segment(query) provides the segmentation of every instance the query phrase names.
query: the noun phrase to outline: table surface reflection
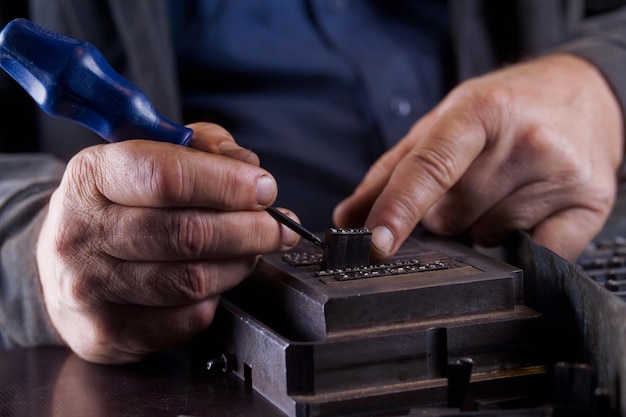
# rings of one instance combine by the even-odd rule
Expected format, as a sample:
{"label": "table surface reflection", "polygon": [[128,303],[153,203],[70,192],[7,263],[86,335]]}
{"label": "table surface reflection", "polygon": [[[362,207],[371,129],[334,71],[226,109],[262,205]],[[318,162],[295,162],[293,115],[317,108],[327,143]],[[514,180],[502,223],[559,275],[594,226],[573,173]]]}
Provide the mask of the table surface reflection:
{"label": "table surface reflection", "polygon": [[103,416],[128,417],[227,416],[284,417],[284,415],[257,393],[248,388],[235,375],[209,374],[198,360],[185,349],[158,354],[142,363],[122,366],[97,365],[85,362],[64,348],[49,347],[0,351],[0,417],[29,416],[98,417]]}

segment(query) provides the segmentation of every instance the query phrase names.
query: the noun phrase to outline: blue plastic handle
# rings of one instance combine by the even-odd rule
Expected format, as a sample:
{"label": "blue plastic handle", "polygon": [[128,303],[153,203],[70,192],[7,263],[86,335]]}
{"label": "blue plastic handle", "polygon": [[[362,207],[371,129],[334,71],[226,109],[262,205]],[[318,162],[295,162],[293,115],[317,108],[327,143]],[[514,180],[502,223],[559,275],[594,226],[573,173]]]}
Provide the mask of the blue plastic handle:
{"label": "blue plastic handle", "polygon": [[93,45],[54,33],[25,19],[14,19],[0,33],[0,66],[25,89],[44,111],[52,115],[73,120],[94,131],[107,141],[114,142],[130,139],[144,139],[168,142],[187,146],[192,136],[192,130],[168,120],[159,114],[142,91],[116,72]]}

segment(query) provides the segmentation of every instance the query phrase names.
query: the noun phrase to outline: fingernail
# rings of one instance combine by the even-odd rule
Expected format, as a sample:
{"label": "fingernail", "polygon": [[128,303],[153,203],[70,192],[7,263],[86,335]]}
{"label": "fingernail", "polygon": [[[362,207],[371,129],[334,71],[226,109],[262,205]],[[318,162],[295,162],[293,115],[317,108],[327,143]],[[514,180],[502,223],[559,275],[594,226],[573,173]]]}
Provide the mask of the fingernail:
{"label": "fingernail", "polygon": [[275,197],[276,191],[276,185],[274,179],[267,175],[265,175],[258,178],[256,185],[256,199],[257,203],[263,206],[269,206],[273,201]]}
{"label": "fingernail", "polygon": [[376,226],[372,231],[372,243],[376,249],[380,252],[384,254],[388,254],[392,251],[394,244],[394,235],[388,227],[384,226]]}

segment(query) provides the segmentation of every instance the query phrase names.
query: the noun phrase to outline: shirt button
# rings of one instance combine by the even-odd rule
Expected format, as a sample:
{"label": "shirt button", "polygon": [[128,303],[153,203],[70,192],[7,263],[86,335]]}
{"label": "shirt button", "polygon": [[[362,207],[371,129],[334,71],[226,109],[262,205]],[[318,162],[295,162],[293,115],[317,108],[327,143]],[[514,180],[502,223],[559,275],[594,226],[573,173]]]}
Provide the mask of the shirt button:
{"label": "shirt button", "polygon": [[341,13],[347,10],[348,6],[348,0],[327,0],[328,7],[331,12],[336,13]]}
{"label": "shirt button", "polygon": [[390,108],[392,113],[396,115],[401,117],[405,117],[411,114],[412,109],[412,105],[410,101],[406,98],[401,96],[393,96],[390,100]]}

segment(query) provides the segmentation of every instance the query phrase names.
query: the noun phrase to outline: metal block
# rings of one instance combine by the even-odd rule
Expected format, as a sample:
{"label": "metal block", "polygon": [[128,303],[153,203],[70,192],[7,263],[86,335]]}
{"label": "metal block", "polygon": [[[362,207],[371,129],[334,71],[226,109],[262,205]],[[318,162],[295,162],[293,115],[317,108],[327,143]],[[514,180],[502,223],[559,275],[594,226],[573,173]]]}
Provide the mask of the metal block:
{"label": "metal block", "polygon": [[212,330],[221,333],[211,339],[224,341],[223,351],[236,355],[238,367],[234,372],[289,416],[305,417],[368,413],[378,410],[390,411],[418,406],[445,406],[448,398],[447,364],[460,358],[471,358],[474,362],[469,392],[473,395],[488,395],[527,386],[540,387],[547,373],[541,356],[540,314],[523,304],[523,277],[520,270],[448,240],[419,235],[409,239],[395,257],[385,262],[347,268],[340,272],[322,267],[322,251],[308,242],[303,242],[287,255],[275,254],[263,256],[254,274],[236,289],[225,295]]}
{"label": "metal block", "polygon": [[328,246],[324,251],[321,266],[322,270],[344,270],[347,268],[352,268],[365,267],[369,265],[369,257],[371,242],[371,231],[365,228],[351,229],[331,228],[327,230],[325,241]]}

